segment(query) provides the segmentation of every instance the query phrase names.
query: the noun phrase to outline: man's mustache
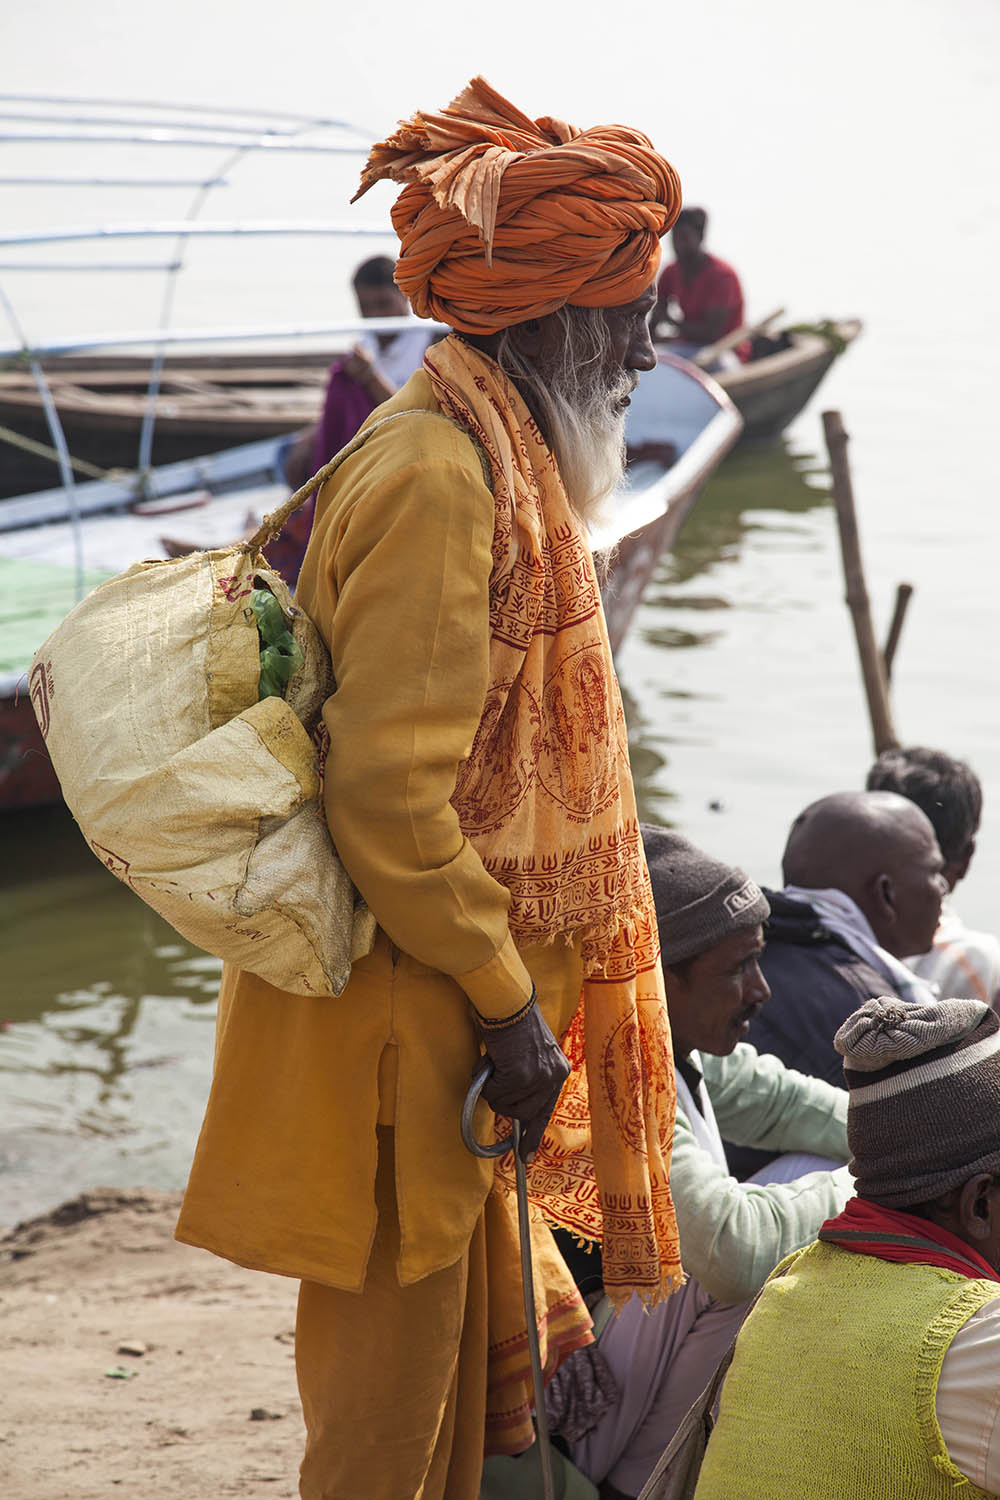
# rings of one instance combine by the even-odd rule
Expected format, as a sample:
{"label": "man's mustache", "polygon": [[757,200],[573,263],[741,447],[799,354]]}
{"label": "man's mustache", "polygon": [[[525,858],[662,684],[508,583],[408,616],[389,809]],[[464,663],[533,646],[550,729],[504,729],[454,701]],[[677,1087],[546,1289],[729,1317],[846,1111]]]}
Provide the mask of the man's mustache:
{"label": "man's mustache", "polygon": [[623,400],[631,396],[639,382],[639,375],[637,371],[623,370],[615,373],[609,384],[608,395],[613,400]]}

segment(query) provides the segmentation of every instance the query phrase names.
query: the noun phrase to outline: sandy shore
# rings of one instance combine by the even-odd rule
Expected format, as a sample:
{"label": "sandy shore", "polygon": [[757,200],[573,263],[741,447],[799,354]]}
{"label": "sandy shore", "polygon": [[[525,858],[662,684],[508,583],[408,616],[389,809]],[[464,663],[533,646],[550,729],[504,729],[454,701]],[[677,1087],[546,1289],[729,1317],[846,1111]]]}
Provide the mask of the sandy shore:
{"label": "sandy shore", "polygon": [[104,1500],[117,1494],[173,1500],[239,1495],[244,1500],[294,1500],[303,1429],[294,1376],[293,1335],[297,1286],[292,1281],[242,1270],[172,1239],[180,1194],[108,1189],[90,1192],[39,1218],[22,1223],[0,1240],[0,1490],[12,1500]]}

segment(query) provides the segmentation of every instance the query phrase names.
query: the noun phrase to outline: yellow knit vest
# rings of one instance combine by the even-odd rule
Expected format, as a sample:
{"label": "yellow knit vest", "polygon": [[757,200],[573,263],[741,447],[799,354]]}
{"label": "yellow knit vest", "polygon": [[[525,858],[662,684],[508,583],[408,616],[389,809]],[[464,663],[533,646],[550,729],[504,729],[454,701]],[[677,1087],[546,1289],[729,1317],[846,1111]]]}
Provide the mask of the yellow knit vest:
{"label": "yellow knit vest", "polygon": [[1000,1294],[999,1285],[923,1264],[894,1264],[817,1242],[782,1262],[786,1273],[768,1284],[743,1328],[723,1390],[719,1420],[708,1445],[695,1500],[938,1500],[991,1500],[990,1495],[963,1477],[947,1455],[936,1417],[935,1397],[942,1360],[956,1332],[978,1308]]}

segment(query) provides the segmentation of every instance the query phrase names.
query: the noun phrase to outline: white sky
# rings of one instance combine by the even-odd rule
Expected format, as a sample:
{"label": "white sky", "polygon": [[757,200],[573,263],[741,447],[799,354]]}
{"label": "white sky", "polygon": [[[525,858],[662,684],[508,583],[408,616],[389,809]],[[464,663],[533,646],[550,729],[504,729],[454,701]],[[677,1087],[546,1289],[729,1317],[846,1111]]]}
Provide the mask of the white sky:
{"label": "white sky", "polygon": [[[978,302],[991,295],[1000,226],[1000,174],[996,169],[1000,51],[1000,4],[988,0],[841,0],[824,8],[803,0],[669,0],[613,5],[552,0],[506,8],[442,0],[436,6],[275,0],[9,0],[0,17],[0,90],[292,109],[347,118],[380,133],[417,107],[441,107],[478,70],[529,114],[557,114],[582,126],[618,120],[643,128],[680,171],[687,199],[710,207],[710,244],[743,272],[751,315],[782,304],[801,316],[910,308],[954,235],[961,241]],[[329,185],[316,169],[316,213],[337,215],[345,208],[343,181]],[[363,204],[367,216],[386,208],[394,190],[386,185]],[[902,262],[915,254],[920,263],[909,277]]]}

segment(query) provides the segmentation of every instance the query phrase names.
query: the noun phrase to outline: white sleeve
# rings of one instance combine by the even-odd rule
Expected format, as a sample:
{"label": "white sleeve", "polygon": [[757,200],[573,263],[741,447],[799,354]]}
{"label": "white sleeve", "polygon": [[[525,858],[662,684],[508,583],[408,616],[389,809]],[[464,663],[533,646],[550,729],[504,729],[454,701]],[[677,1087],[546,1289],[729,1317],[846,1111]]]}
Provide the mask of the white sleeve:
{"label": "white sleeve", "polygon": [[944,1442],[953,1463],[968,1480],[991,1494],[1000,1494],[1000,1296],[980,1307],[957,1333],[945,1355],[937,1387],[936,1413]]}

